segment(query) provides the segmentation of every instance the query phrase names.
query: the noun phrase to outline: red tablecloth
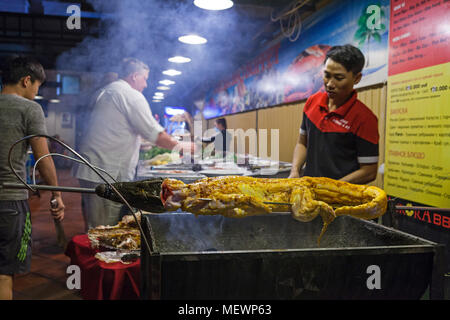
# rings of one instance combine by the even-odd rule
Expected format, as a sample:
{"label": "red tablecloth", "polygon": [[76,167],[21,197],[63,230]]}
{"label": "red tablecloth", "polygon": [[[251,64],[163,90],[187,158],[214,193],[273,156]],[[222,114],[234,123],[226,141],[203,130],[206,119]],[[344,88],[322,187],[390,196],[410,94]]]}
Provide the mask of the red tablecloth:
{"label": "red tablecloth", "polygon": [[65,253],[71,260],[71,264],[79,266],[81,273],[81,294],[83,299],[96,300],[138,299],[139,299],[140,263],[140,259],[130,264],[124,264],[120,262],[112,263],[106,263],[95,258],[95,254],[99,251],[91,248],[89,239],[87,235],[77,235],[69,242]]}

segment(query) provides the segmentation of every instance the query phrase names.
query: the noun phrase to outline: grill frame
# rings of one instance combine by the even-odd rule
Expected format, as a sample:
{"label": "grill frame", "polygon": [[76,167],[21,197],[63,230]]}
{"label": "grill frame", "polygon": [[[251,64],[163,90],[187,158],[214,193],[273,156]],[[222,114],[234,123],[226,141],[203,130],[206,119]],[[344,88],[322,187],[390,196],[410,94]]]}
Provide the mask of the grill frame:
{"label": "grill frame", "polygon": [[[279,233],[281,227],[288,226],[289,230],[305,230],[316,240],[321,226],[320,218],[306,224],[294,220],[287,214],[248,217],[240,219],[227,218],[220,216],[195,216],[188,213],[166,213],[162,214],[144,214],[142,219],[144,233],[152,244],[153,252],[148,252],[144,246],[141,250],[141,299],[148,299],[295,299],[420,299],[428,288],[430,299],[444,299],[444,276],[445,246],[370,221],[366,221],[347,216],[337,218],[330,226],[322,240],[322,247],[312,246],[302,248],[254,249],[233,248],[229,251],[217,245],[217,251],[208,251],[198,250],[198,245],[186,244],[194,250],[186,250],[187,247],[169,248],[174,243],[166,224],[181,221],[188,230],[196,225],[204,226],[207,231],[215,221],[223,224],[222,233],[233,232],[236,227],[237,237],[228,237],[229,243],[238,243],[243,231],[252,226],[264,226],[268,229],[257,234],[256,238],[263,237],[267,231],[268,236],[260,242],[263,248],[271,232]],[[351,229],[351,234],[366,233],[361,239],[372,237],[376,243],[378,237],[396,243],[386,245],[380,244],[360,246],[325,247],[328,236],[341,233],[345,229]],[[365,271],[369,265],[379,265],[381,272],[381,290],[369,290],[366,285],[367,278],[371,275]],[[206,238],[211,235],[200,233],[199,238]],[[290,232],[289,237],[296,236]]]}

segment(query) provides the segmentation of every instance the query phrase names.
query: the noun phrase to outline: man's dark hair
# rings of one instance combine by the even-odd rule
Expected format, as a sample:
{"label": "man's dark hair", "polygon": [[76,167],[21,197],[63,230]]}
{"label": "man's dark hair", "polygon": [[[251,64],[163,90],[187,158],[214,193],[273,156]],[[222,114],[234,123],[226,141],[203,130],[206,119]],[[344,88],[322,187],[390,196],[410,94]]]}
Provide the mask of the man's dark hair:
{"label": "man's dark hair", "polygon": [[324,62],[325,64],[328,58],[329,58],[338,63],[339,63],[345,67],[347,71],[352,71],[354,75],[355,75],[362,71],[365,61],[364,55],[362,53],[359,49],[349,44],[339,46],[332,46],[327,53]]}
{"label": "man's dark hair", "polygon": [[216,123],[222,125],[224,129],[227,129],[227,123],[225,118],[218,118],[220,119],[216,119]]}
{"label": "man's dark hair", "polygon": [[5,63],[2,70],[2,85],[13,85],[18,83],[22,77],[30,76],[31,81],[33,82],[37,80],[41,82],[42,85],[46,78],[44,69],[42,65],[36,60],[30,57],[15,56],[8,59]]}

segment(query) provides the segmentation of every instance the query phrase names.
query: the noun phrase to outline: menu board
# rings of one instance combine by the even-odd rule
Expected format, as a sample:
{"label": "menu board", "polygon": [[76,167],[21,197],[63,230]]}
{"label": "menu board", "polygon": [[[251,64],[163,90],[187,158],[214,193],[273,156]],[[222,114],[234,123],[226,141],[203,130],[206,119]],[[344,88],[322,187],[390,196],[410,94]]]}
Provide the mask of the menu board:
{"label": "menu board", "polygon": [[391,13],[389,35],[389,53],[388,76],[393,75],[444,63],[449,62],[449,38],[450,28],[448,22],[450,5],[449,1],[435,0],[393,0],[391,3]]}
{"label": "menu board", "polygon": [[414,1],[392,0],[391,7],[389,46],[388,91],[386,133],[386,166],[384,187],[389,195],[437,207],[450,207],[450,62],[449,29],[447,20],[449,15],[449,1],[418,0]]}

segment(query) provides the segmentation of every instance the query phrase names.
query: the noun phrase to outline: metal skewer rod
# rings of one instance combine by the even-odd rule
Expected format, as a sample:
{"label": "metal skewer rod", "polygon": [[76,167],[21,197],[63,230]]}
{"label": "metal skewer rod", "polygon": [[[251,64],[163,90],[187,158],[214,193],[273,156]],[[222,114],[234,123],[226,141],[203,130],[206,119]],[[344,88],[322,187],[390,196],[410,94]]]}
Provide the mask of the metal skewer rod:
{"label": "metal skewer rod", "polygon": [[[56,191],[66,192],[87,193],[95,193],[95,189],[93,188],[68,187],[62,186],[39,185],[32,184],[29,186],[37,190]],[[5,189],[28,189],[25,185],[18,183],[11,183],[3,182],[5,183],[0,183],[0,189],[4,188]]]}
{"label": "metal skewer rod", "polygon": [[[266,204],[282,205],[286,205],[290,206],[293,204],[289,203],[275,202],[264,201],[266,202],[262,202]],[[208,198],[200,198],[197,200],[208,201],[212,201],[212,199]]]}
{"label": "metal skewer rod", "polygon": [[441,208],[417,206],[400,206],[399,205],[395,206],[396,211],[397,210],[411,210],[424,211],[428,210],[430,211],[437,212],[450,213],[450,208]]}
{"label": "metal skewer rod", "polygon": [[[395,206],[396,211],[397,210],[414,210],[423,211],[430,210],[434,212],[441,212],[446,213],[450,212],[450,208],[442,208],[430,207],[410,206],[400,206],[399,205]],[[289,203],[277,202],[272,202],[266,201],[262,203],[268,204],[279,205],[285,205],[290,206],[293,204]],[[212,199],[206,198],[199,198],[199,200],[208,201],[212,201]]]}

